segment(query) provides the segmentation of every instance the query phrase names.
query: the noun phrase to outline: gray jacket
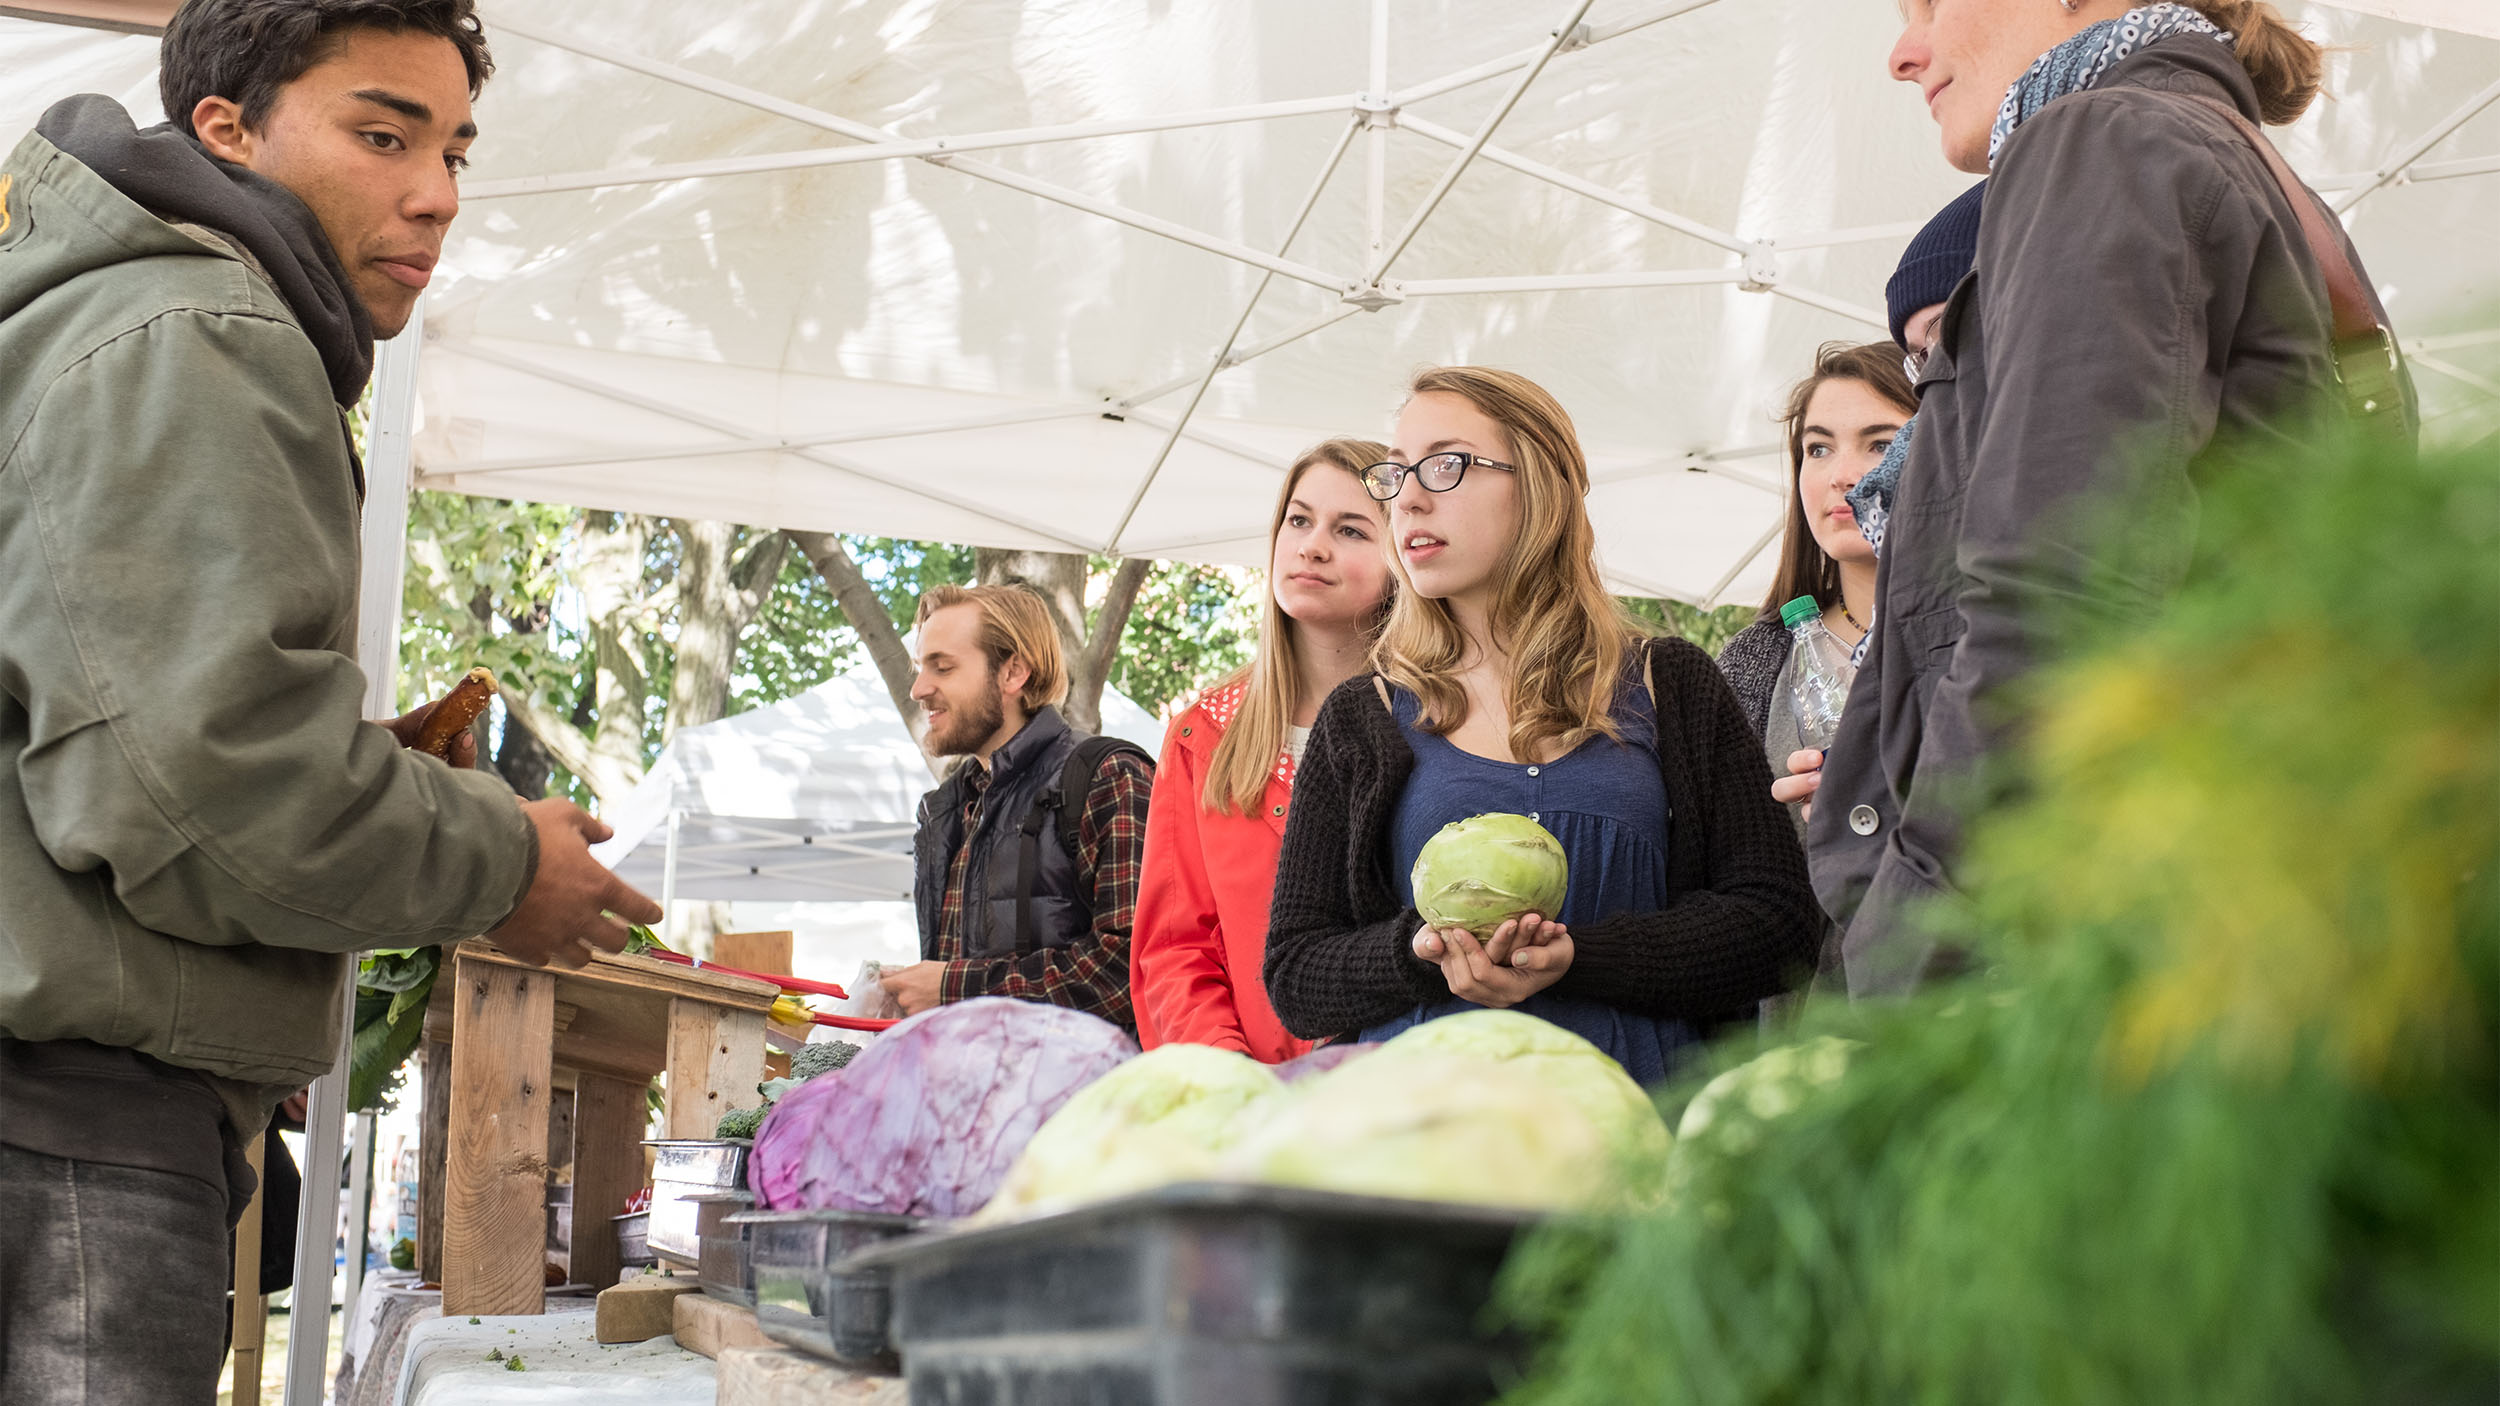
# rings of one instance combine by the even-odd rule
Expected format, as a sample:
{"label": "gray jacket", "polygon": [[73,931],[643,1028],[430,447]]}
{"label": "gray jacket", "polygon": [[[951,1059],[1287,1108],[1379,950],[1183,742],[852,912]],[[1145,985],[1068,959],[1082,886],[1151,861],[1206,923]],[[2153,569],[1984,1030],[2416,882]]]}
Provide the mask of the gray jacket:
{"label": "gray jacket", "polygon": [[2256,116],[2253,87],[2226,47],[2184,40],[2155,44],[2115,66],[2097,87],[2056,101],[2016,131],[1992,170],[1974,272],[1953,293],[1919,384],[1922,408],[1881,560],[1875,635],[1829,755],[1808,832],[1817,895],[1845,929],[1843,949],[1852,994],[1905,991],[1940,962],[1915,918],[1922,901],[1953,892],[1964,817],[1999,794],[2016,723],[2014,688],[2034,666],[2053,625],[2143,618],[2175,592],[2192,568],[2199,485],[2225,461],[2297,450],[2303,426],[2337,400],[2331,317],[2325,283],[2288,201],[2260,157],[2222,116],[2147,90],[2213,96]]}
{"label": "gray jacket", "polygon": [[500,780],[407,751],[359,719],[364,684],[353,658],[361,512],[356,469],[324,359],[286,298],[223,238],[170,225],[41,135],[28,135],[0,166],[0,1039],[124,1047],[205,1076],[239,1142],[257,1136],[271,1106],[335,1062],[354,951],[455,941],[497,926],[524,893],[535,865],[535,834]]}

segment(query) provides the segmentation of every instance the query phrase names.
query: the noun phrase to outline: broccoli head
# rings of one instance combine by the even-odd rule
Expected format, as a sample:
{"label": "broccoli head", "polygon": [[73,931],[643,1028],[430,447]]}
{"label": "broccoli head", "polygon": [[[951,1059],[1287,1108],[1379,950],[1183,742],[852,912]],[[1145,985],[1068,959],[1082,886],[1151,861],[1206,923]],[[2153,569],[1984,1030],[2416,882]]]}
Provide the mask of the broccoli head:
{"label": "broccoli head", "polygon": [[809,1044],[796,1053],[792,1059],[791,1078],[802,1081],[844,1067],[859,1053],[860,1046],[836,1040]]}
{"label": "broccoli head", "polygon": [[733,1109],[721,1118],[716,1128],[716,1137],[724,1139],[751,1139],[756,1136],[766,1110],[760,1107],[751,1109]]}

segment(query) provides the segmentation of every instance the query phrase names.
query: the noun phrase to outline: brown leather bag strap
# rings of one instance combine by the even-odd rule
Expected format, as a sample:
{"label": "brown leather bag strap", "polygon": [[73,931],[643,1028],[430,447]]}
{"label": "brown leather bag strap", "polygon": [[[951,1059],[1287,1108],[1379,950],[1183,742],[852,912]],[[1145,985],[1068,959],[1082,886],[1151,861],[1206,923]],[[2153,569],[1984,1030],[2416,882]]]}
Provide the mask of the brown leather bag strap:
{"label": "brown leather bag strap", "polygon": [[2167,94],[2212,110],[2223,117],[2259,154],[2294,212],[2326,284],[2333,325],[2334,359],[2349,402],[2356,416],[2371,416],[2401,405],[2399,358],[2392,334],[2379,319],[2364,282],[2347,251],[2338,226],[2258,126],[2232,104],[2202,94]]}

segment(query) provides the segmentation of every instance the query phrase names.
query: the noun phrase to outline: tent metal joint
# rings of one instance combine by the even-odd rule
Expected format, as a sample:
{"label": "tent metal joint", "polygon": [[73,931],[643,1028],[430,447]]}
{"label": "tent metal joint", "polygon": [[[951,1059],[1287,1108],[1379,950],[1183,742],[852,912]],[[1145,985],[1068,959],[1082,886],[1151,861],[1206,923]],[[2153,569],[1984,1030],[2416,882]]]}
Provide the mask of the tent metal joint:
{"label": "tent metal joint", "polygon": [[1743,252],[1742,275],[1738,285],[1743,291],[1761,293],[1773,291],[1780,284],[1780,272],[1775,254],[1766,246],[1755,244]]}
{"label": "tent metal joint", "polygon": [[1376,312],[1388,307],[1404,304],[1406,297],[1402,284],[1393,280],[1382,282],[1348,285],[1342,297],[1344,303],[1366,312]]}

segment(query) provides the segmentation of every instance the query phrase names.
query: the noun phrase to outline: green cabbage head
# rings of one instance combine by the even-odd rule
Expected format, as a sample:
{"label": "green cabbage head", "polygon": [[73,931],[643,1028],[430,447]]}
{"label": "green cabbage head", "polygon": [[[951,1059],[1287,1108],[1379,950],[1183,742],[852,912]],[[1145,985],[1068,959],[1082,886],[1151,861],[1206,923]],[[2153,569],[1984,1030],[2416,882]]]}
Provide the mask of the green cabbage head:
{"label": "green cabbage head", "polygon": [[1221,1175],[1225,1154],[1283,1096],[1285,1087],[1266,1066],[1241,1054],[1199,1045],[1165,1045],[1128,1060],[1083,1089],[1037,1130],[992,1199],[972,1220],[989,1223],[1169,1184]]}
{"label": "green cabbage head", "polygon": [[1601,1132],[1634,1182],[1645,1181],[1666,1158],[1669,1133],[1652,1100],[1612,1057],[1583,1037],[1539,1017],[1512,1010],[1478,1010],[1432,1019],[1394,1037],[1368,1058],[1389,1061],[1457,1055],[1500,1062],[1532,1079],[1550,1099],[1570,1103]]}
{"label": "green cabbage head", "polygon": [[1553,1210],[1597,1206],[1613,1189],[1606,1136],[1571,1101],[1558,1099],[1529,1072],[1514,1064],[1455,1053],[1388,1060],[1385,1049],[1304,1082],[1232,1159],[1238,1173],[1248,1179],[1357,1194]]}
{"label": "green cabbage head", "polygon": [[1513,813],[1486,813],[1443,826],[1423,847],[1410,874],[1417,910],[1432,926],[1464,928],[1482,939],[1505,921],[1532,911],[1550,919],[1565,899],[1569,866],[1559,842],[1537,822]]}

